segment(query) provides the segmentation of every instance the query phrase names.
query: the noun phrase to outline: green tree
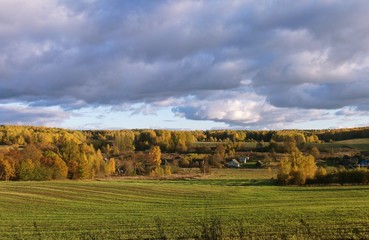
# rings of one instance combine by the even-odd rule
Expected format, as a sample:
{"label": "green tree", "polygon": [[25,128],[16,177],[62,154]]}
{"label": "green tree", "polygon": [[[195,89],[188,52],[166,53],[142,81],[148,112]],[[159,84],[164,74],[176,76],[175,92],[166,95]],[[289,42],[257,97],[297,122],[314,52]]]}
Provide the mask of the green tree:
{"label": "green tree", "polygon": [[27,159],[27,160],[21,162],[19,170],[18,175],[19,180],[25,181],[34,180],[34,175],[35,165],[31,159]]}

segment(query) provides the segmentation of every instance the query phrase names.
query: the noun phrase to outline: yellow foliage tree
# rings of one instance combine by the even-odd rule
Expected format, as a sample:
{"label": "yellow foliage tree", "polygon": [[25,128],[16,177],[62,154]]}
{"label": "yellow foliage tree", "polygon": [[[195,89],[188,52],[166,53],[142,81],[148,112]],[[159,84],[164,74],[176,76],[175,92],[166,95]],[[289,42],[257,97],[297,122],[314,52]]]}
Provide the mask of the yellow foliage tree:
{"label": "yellow foliage tree", "polygon": [[42,165],[50,167],[52,171],[52,179],[63,179],[67,177],[68,173],[68,169],[67,164],[63,161],[59,155],[51,151],[46,151],[44,154],[44,156],[41,161]]}
{"label": "yellow foliage tree", "polygon": [[304,156],[295,145],[293,141],[292,142],[288,142],[289,146],[290,153],[289,157],[286,157],[281,160],[280,165],[279,172],[277,178],[282,184],[286,184],[291,183],[301,185],[305,184],[307,179],[312,179],[316,176],[317,168],[314,156],[310,155]]}
{"label": "yellow foliage tree", "polygon": [[165,175],[165,173],[163,168],[159,166],[158,166],[153,169],[151,171],[149,175],[152,177],[161,177]]}
{"label": "yellow foliage tree", "polygon": [[0,156],[0,180],[9,180],[13,177],[15,177],[15,173],[16,174],[14,165],[12,165],[6,158],[5,160],[3,156]]}
{"label": "yellow foliage tree", "polygon": [[164,169],[164,175],[171,175],[172,174],[171,169],[171,167],[169,166],[165,166]]}
{"label": "yellow foliage tree", "polygon": [[327,175],[327,169],[322,167],[320,167],[317,169],[316,176],[319,177],[323,177]]}
{"label": "yellow foliage tree", "polygon": [[285,157],[281,159],[280,164],[279,171],[277,177],[279,181],[283,184],[288,184],[292,167],[291,163],[289,159],[290,158]]}
{"label": "yellow foliage tree", "polygon": [[78,178],[83,179],[87,179],[92,177],[92,173],[90,164],[87,157],[85,153],[82,153],[81,157],[77,160],[79,160],[78,163],[77,174]]}
{"label": "yellow foliage tree", "polygon": [[159,146],[155,146],[151,148],[148,155],[148,159],[149,163],[155,166],[160,166],[161,162],[161,151]]}
{"label": "yellow foliage tree", "polygon": [[310,154],[314,156],[316,159],[320,157],[320,152],[317,147],[313,147],[310,152]]}
{"label": "yellow foliage tree", "polygon": [[113,175],[116,171],[115,159],[114,158],[110,158],[105,168],[105,174],[111,176],[109,175]]}

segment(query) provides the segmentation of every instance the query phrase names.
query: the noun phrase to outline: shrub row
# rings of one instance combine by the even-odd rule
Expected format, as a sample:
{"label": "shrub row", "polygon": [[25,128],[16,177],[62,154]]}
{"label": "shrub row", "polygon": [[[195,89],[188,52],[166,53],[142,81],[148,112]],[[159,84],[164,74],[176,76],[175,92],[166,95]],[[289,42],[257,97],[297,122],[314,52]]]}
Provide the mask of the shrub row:
{"label": "shrub row", "polygon": [[331,184],[338,183],[342,185],[347,184],[361,184],[365,185],[369,184],[369,170],[365,168],[364,168],[349,170],[341,168],[337,171],[323,176],[323,175],[316,176],[314,179],[310,179],[305,183],[310,184]]}

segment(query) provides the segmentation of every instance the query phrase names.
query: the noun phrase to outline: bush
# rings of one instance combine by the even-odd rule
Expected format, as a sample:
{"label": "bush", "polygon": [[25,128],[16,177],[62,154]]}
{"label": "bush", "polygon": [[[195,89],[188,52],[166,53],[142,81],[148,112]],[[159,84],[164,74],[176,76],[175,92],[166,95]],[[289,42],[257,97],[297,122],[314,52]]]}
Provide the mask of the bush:
{"label": "bush", "polygon": [[319,174],[316,175],[315,179],[311,180],[306,183],[311,184],[327,184],[338,183],[342,185],[347,184],[365,184],[363,185],[369,184],[369,173],[368,169],[362,169],[346,170],[345,168],[341,168],[336,171],[337,172],[330,173],[325,175]]}
{"label": "bush", "polygon": [[352,184],[368,184],[369,182],[369,171],[366,169],[356,169],[354,170],[340,170],[337,174],[339,183],[342,185],[347,183]]}
{"label": "bush", "polygon": [[179,161],[179,166],[185,168],[189,167],[190,163],[188,159],[186,158],[184,158]]}
{"label": "bush", "polygon": [[166,166],[162,167],[159,166],[155,167],[150,171],[149,176],[154,177],[160,177],[168,175],[171,175],[171,168],[170,166]]}

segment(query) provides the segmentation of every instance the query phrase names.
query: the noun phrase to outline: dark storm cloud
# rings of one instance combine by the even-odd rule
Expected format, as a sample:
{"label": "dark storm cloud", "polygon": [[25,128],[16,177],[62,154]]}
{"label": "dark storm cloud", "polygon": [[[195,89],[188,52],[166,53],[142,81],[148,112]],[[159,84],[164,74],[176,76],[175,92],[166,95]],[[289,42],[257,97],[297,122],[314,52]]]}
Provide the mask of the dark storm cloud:
{"label": "dark storm cloud", "polygon": [[[145,103],[150,105],[168,99],[181,99],[191,96],[201,101],[202,105],[173,101],[173,105],[182,104],[173,110],[188,118],[197,119],[192,112],[201,114],[205,106],[209,106],[218,100],[231,102],[235,100],[246,102],[248,94],[257,95],[261,105],[285,109],[339,109],[345,107],[367,110],[366,106],[369,101],[369,21],[367,21],[368,1],[189,1],[69,1],[45,0],[23,1],[3,0],[0,5],[0,101],[26,103],[30,106],[60,106],[66,110],[88,106],[111,105],[119,107],[126,104]],[[219,121],[243,125],[248,122],[243,115],[251,111],[258,116],[258,109],[248,109],[241,107],[233,117],[221,117]],[[216,94],[220,91],[239,91],[238,95]],[[259,113],[259,122],[267,115]]]}

